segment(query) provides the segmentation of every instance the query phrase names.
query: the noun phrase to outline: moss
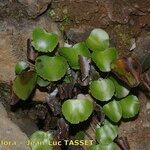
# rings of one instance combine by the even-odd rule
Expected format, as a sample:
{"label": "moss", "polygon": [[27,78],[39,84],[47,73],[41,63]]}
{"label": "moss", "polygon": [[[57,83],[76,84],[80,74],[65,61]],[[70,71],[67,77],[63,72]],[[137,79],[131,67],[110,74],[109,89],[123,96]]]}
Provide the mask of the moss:
{"label": "moss", "polygon": [[65,15],[63,20],[60,24],[60,29],[63,33],[66,28],[67,27],[69,26],[70,22],[70,18],[69,17]]}
{"label": "moss", "polygon": [[48,13],[49,16],[52,17],[56,15],[55,11],[53,10],[49,10]]}
{"label": "moss", "polygon": [[67,15],[67,11],[59,8],[54,8],[56,9],[51,9],[48,11],[48,15],[52,18],[53,21],[59,22],[63,22],[65,19]]}
{"label": "moss", "polygon": [[62,32],[69,26],[70,22],[70,17],[69,17],[67,9],[63,9],[55,8],[56,9],[52,9],[48,11],[48,15],[52,18],[52,20],[59,23],[60,32],[61,30]]}
{"label": "moss", "polygon": [[118,38],[121,44],[122,44],[126,46],[130,45],[130,41],[132,37],[131,34],[132,34],[129,28],[125,26],[120,25],[116,25],[118,26],[115,26],[114,30],[116,34],[116,35]]}

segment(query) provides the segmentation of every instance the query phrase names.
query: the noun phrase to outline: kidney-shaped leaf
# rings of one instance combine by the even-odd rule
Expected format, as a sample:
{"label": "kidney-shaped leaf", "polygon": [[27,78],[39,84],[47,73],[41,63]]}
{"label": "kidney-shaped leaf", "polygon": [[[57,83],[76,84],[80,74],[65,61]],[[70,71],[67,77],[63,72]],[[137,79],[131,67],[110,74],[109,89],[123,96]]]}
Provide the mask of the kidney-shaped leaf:
{"label": "kidney-shaped leaf", "polygon": [[88,148],[88,150],[118,150],[118,147],[116,143],[113,142],[107,145],[100,144],[98,145],[93,145]]}
{"label": "kidney-shaped leaf", "polygon": [[103,51],[94,51],[92,54],[92,58],[95,63],[99,69],[103,72],[109,72],[111,70],[110,66],[113,60],[114,61],[116,58],[117,60],[117,52],[115,48],[109,48]]}
{"label": "kidney-shaped leaf", "polygon": [[66,74],[67,68],[67,64],[66,60],[62,57],[60,56],[56,56],[52,57],[46,56],[42,55],[44,56],[40,56],[36,59],[35,66],[37,74],[44,79],[50,81],[55,81],[59,80]]}
{"label": "kidney-shaped leaf", "polygon": [[77,124],[86,120],[87,120],[92,113],[93,111],[93,105],[92,101],[91,101],[88,99],[71,99],[66,101],[65,101],[62,106],[62,112],[66,120],[73,124]]}
{"label": "kidney-shaped leaf", "polygon": [[37,51],[42,52],[49,52],[53,51],[56,46],[57,46],[58,42],[58,36],[54,33],[49,33],[47,32],[43,29],[39,28],[35,28],[33,31],[32,36],[32,44]]}
{"label": "kidney-shaped leaf", "polygon": [[139,111],[140,107],[140,105],[139,101],[137,97],[133,95],[130,95],[120,101],[120,104],[122,108],[122,114],[123,118],[131,118],[137,115]]}
{"label": "kidney-shaped leaf", "polygon": [[125,87],[118,82],[117,80],[112,77],[109,78],[113,81],[113,82],[115,86],[115,97],[120,98],[126,97],[129,93],[130,92],[129,88]]}
{"label": "kidney-shaped leaf", "polygon": [[17,63],[15,67],[15,72],[17,75],[22,73],[24,71],[28,69],[26,68],[30,68],[29,67],[28,63],[24,61],[21,61]]}
{"label": "kidney-shaped leaf", "polygon": [[101,101],[107,101],[111,99],[114,94],[115,90],[115,88],[113,82],[109,79],[99,79],[101,80],[96,80],[91,82],[90,87],[90,92],[94,98],[95,98]]}
{"label": "kidney-shaped leaf", "polygon": [[73,47],[66,47],[60,48],[59,53],[64,56],[67,60],[70,66],[74,69],[78,69],[80,68],[79,61],[79,55],[86,56],[84,57],[89,57],[90,55],[90,53],[85,43],[83,42],[75,44]]}
{"label": "kidney-shaped leaf", "polygon": [[25,100],[29,97],[35,87],[37,79],[37,76],[35,72],[33,71],[28,71],[30,72],[25,72],[20,75],[17,76],[13,82],[13,84],[12,88],[14,92],[20,99]]}
{"label": "kidney-shaped leaf", "polygon": [[96,129],[96,139],[99,143],[104,144],[111,144],[109,143],[113,142],[113,140],[117,137],[118,133],[118,126],[112,124],[108,121],[106,119],[103,126],[99,126],[99,124]]}
{"label": "kidney-shaped leaf", "polygon": [[94,51],[102,51],[109,47],[109,35],[102,29],[98,28],[93,30],[92,31],[87,40],[86,39],[86,43],[88,47],[88,48]]}
{"label": "kidney-shaped leaf", "polygon": [[51,144],[49,143],[52,143],[53,137],[51,133],[49,132],[37,131],[31,135],[30,139],[31,145],[30,145],[32,150],[52,150],[53,148]]}
{"label": "kidney-shaped leaf", "polygon": [[108,103],[103,106],[103,111],[108,118],[114,122],[117,122],[121,119],[122,115],[122,110],[119,102],[115,100],[112,101]]}

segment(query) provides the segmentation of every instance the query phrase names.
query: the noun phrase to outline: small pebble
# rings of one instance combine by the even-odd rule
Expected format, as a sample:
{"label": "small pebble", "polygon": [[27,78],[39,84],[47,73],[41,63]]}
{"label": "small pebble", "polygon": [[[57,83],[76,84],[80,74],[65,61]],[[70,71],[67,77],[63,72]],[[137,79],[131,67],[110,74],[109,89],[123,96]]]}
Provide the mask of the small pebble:
{"label": "small pebble", "polygon": [[131,46],[130,47],[130,51],[134,50],[136,47],[136,43],[135,38],[133,38],[130,40]]}
{"label": "small pebble", "polygon": [[150,104],[149,101],[146,105],[146,109],[150,109]]}

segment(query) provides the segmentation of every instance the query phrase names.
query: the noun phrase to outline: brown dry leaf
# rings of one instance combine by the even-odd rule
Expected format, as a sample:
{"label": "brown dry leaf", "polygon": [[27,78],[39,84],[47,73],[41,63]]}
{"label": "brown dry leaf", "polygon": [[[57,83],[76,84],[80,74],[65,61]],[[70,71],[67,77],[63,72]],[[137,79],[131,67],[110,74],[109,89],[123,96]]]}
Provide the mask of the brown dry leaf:
{"label": "brown dry leaf", "polygon": [[118,146],[119,146],[121,150],[130,150],[130,147],[128,142],[127,137],[120,137],[116,139],[116,142]]}
{"label": "brown dry leaf", "polygon": [[57,131],[57,135],[56,135],[58,140],[64,140],[68,139],[69,135],[69,126],[65,121],[63,118],[60,118],[57,123],[57,127],[58,127]]}
{"label": "brown dry leaf", "polygon": [[28,59],[33,62],[34,62],[38,55],[38,52],[35,51],[31,43],[31,39],[28,39],[27,42],[27,59]]}
{"label": "brown dry leaf", "polygon": [[90,73],[90,64],[91,60],[86,57],[80,55],[79,58],[80,65],[81,75],[81,85],[83,86],[87,86],[89,84],[90,80],[90,75],[89,77]]}
{"label": "brown dry leaf", "polygon": [[118,59],[112,63],[111,68],[112,68],[112,72],[116,74],[118,78],[119,78],[125,82],[131,87],[135,87],[139,85],[141,79],[142,69],[140,63],[135,58],[129,57],[125,57]]}

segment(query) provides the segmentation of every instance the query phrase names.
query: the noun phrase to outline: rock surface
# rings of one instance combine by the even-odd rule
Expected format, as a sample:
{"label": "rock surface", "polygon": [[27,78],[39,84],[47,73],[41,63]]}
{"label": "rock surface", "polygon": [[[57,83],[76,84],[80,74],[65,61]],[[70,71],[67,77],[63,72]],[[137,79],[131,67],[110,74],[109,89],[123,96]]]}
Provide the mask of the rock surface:
{"label": "rock surface", "polygon": [[29,140],[27,136],[20,130],[18,126],[17,126],[8,118],[7,113],[5,109],[1,103],[0,104],[0,130],[1,128],[0,133],[0,140],[1,138],[0,143],[1,141],[0,148],[2,150],[20,150],[21,147],[21,150],[30,150],[30,148],[31,147],[27,146],[27,141]]}
{"label": "rock surface", "polygon": [[143,35],[137,38],[135,50],[133,51],[133,55],[134,55],[138,58],[142,65],[143,71],[148,70],[146,69],[150,68],[150,35],[146,34],[148,35]]}
{"label": "rock surface", "polygon": [[51,2],[51,0],[18,0],[18,2],[24,5],[28,14],[28,16],[32,17],[33,18],[34,18],[46,11]]}
{"label": "rock surface", "polygon": [[[35,18],[37,17],[46,11],[49,7],[51,3],[51,0],[0,0],[0,13],[1,11],[0,17],[7,16],[12,17],[12,15],[15,19],[18,18],[19,15],[20,17],[21,18],[26,16],[28,18]],[[15,8],[17,9],[14,9]]]}
{"label": "rock surface", "polygon": [[109,26],[112,22],[117,23],[124,24],[128,23],[133,13],[137,15],[145,15],[145,13],[148,13],[149,6],[150,2],[147,0],[142,1],[142,3],[140,0],[134,1],[136,0],[130,1],[110,0],[92,0],[94,1],[88,0],[77,0],[69,1],[71,0],[66,0],[64,1],[54,1],[52,4],[51,10],[51,14],[54,20],[57,21],[64,21],[66,17],[67,18],[71,20],[71,23],[81,25],[85,24],[88,25],[105,27]]}

